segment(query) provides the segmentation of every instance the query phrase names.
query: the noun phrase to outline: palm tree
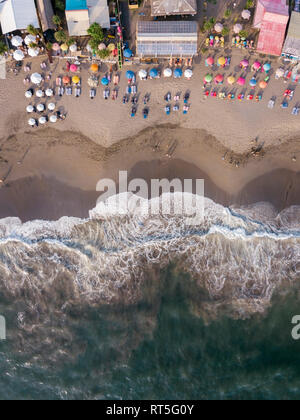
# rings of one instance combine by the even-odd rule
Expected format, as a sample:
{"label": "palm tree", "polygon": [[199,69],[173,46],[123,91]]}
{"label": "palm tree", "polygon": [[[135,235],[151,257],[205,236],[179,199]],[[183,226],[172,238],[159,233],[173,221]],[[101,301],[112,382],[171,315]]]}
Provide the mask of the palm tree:
{"label": "palm tree", "polygon": [[58,28],[61,28],[62,22],[61,18],[57,15],[54,15],[52,19],[53,24]]}
{"label": "palm tree", "polygon": [[5,46],[4,42],[0,41],[0,56],[4,54],[4,53],[8,51],[8,49],[6,45]]}
{"label": "palm tree", "polygon": [[27,32],[32,35],[35,36],[37,36],[39,34],[39,30],[34,27],[33,25],[29,25],[27,28]]}
{"label": "palm tree", "polygon": [[63,43],[67,41],[67,33],[66,35],[65,31],[61,30],[56,32],[55,33],[54,35],[57,42],[63,42]]}

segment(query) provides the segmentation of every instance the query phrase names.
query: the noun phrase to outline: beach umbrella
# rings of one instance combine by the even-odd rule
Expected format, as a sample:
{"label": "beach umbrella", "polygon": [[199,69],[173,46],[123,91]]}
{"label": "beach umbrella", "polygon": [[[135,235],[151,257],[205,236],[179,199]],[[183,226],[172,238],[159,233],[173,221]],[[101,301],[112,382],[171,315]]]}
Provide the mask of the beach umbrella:
{"label": "beach umbrella", "polygon": [[229,76],[227,80],[227,81],[229,85],[233,85],[234,84],[236,80],[233,76]]}
{"label": "beach umbrella", "polygon": [[184,73],[185,78],[190,79],[191,79],[193,75],[193,71],[190,69],[186,69]]}
{"label": "beach umbrella", "polygon": [[88,85],[93,88],[96,88],[98,85],[98,78],[94,76],[93,76],[89,78],[88,81]]}
{"label": "beach umbrella", "polygon": [[44,97],[44,92],[42,90],[38,90],[36,93],[36,95],[39,99],[40,98]]}
{"label": "beach umbrella", "polygon": [[110,52],[113,52],[116,48],[115,44],[114,43],[110,43],[107,48]]}
{"label": "beach umbrella", "polygon": [[71,72],[73,73],[77,72],[78,68],[76,64],[71,64],[70,69]]}
{"label": "beach umbrella", "polygon": [[139,72],[139,76],[141,80],[142,78],[142,80],[146,78],[147,78],[148,73],[147,72],[145,69],[141,69]]}
{"label": "beach umbrella", "polygon": [[240,77],[237,82],[239,86],[244,86],[246,82],[245,78],[241,77]]}
{"label": "beach umbrella", "polygon": [[214,28],[217,33],[221,33],[223,31],[224,27],[221,23],[216,23],[215,27]]}
{"label": "beach umbrella", "polygon": [[133,71],[127,71],[126,74],[126,78],[129,80],[133,79],[135,75]]}
{"label": "beach umbrella", "polygon": [[240,24],[236,24],[233,29],[234,33],[238,34],[243,30],[243,26]]}
{"label": "beach umbrella", "polygon": [[41,74],[37,73],[33,73],[31,76],[31,82],[34,84],[38,85],[42,82],[42,78]]}
{"label": "beach umbrella", "polygon": [[29,34],[25,37],[24,41],[27,46],[29,46],[31,44],[36,44],[37,42],[36,36]]}
{"label": "beach umbrella", "polygon": [[240,66],[243,68],[248,68],[249,66],[249,61],[246,59],[245,59],[241,61]]}
{"label": "beach umbrella", "polygon": [[47,118],[44,116],[43,116],[39,118],[39,122],[42,126],[43,125],[47,123]]}
{"label": "beach umbrella", "polygon": [[64,76],[63,79],[63,84],[66,85],[70,84],[70,78],[68,76]]}
{"label": "beach umbrella", "polygon": [[253,66],[253,69],[257,71],[261,69],[261,63],[258,61],[257,61],[253,64],[252,68]]}
{"label": "beach umbrella", "polygon": [[11,42],[14,47],[18,47],[22,46],[23,42],[23,39],[19,36],[14,36],[11,41]]}
{"label": "beach umbrella", "polygon": [[100,43],[102,44],[99,44],[98,49],[101,51],[106,49],[106,45],[104,43]]}
{"label": "beach umbrella", "polygon": [[58,119],[56,115],[51,115],[50,118],[50,122],[52,123],[56,123]]}
{"label": "beach umbrella", "polygon": [[168,77],[166,78],[172,77],[173,73],[172,69],[168,68],[167,67],[164,71],[164,77]]}
{"label": "beach umbrella", "polygon": [[283,77],[285,73],[284,69],[280,68],[278,70],[277,68],[276,75],[278,78],[279,78]]}
{"label": "beach umbrella", "polygon": [[39,104],[37,105],[37,109],[39,112],[43,112],[45,109],[45,108],[44,104]]}
{"label": "beach umbrella", "polygon": [[263,67],[263,68],[265,72],[269,72],[271,69],[271,64],[269,63],[265,63]]}
{"label": "beach umbrella", "polygon": [[33,113],[34,111],[34,107],[32,105],[28,105],[26,109],[27,113]]}
{"label": "beach umbrella", "polygon": [[251,12],[248,10],[243,10],[242,14],[242,18],[246,20],[250,20],[251,16]]}
{"label": "beach umbrella", "polygon": [[153,78],[157,78],[158,76],[158,70],[156,68],[152,68],[149,73],[150,77]]}
{"label": "beach umbrella", "polygon": [[32,118],[31,117],[28,121],[28,124],[31,126],[35,126],[36,124],[36,120]]}
{"label": "beach umbrella", "polygon": [[29,90],[25,92],[25,97],[28,99],[32,98],[33,94],[32,90]]}
{"label": "beach umbrella", "polygon": [[52,97],[54,94],[53,90],[49,88],[48,88],[45,93],[46,93],[47,98],[48,97]]}
{"label": "beach umbrella", "polygon": [[218,84],[222,83],[224,80],[224,76],[220,74],[218,74],[215,78],[215,83]]}
{"label": "beach umbrella", "polygon": [[257,84],[257,80],[254,78],[253,77],[250,81],[250,85],[251,87],[255,87]]}
{"label": "beach umbrella", "polygon": [[17,61],[22,61],[25,57],[24,53],[22,52],[24,51],[22,51],[18,49],[18,50],[15,51],[13,55],[13,58]]}
{"label": "beach umbrella", "polygon": [[49,103],[48,106],[48,110],[50,111],[54,111],[56,107],[57,106],[53,103]]}
{"label": "beach umbrella", "polygon": [[67,52],[69,48],[67,44],[62,44],[61,47],[60,47],[63,52]]}
{"label": "beach umbrella", "polygon": [[213,76],[211,74],[207,74],[204,79],[205,82],[207,83],[211,83],[213,79]]}
{"label": "beach umbrella", "polygon": [[60,45],[58,43],[54,43],[52,46],[52,50],[55,51],[59,51],[60,49]]}
{"label": "beach umbrella", "polygon": [[109,81],[107,77],[103,77],[101,81],[101,83],[103,86],[107,86],[109,83]]}
{"label": "beach umbrella", "polygon": [[214,58],[212,57],[208,57],[206,60],[206,65],[211,67],[212,66],[214,65]]}
{"label": "beach umbrella", "polygon": [[218,60],[218,65],[223,67],[224,65],[225,67],[226,62],[226,58],[224,57],[220,57]]}
{"label": "beach umbrella", "polygon": [[28,51],[28,55],[31,57],[37,57],[39,54],[39,50],[40,52],[39,48],[29,48]]}
{"label": "beach umbrella", "polygon": [[129,49],[125,49],[124,52],[124,57],[127,58],[131,58],[133,54],[131,50]]}
{"label": "beach umbrella", "polygon": [[262,89],[266,89],[268,85],[266,81],[261,81],[259,85],[260,88]]}
{"label": "beach umbrella", "polygon": [[79,84],[80,83],[80,79],[79,76],[73,76],[72,80],[73,84]]}
{"label": "beach umbrella", "polygon": [[77,45],[76,44],[72,44],[70,47],[70,51],[73,53],[77,52]]}
{"label": "beach umbrella", "polygon": [[183,72],[181,68],[176,68],[174,71],[174,77],[177,78],[181,78],[183,74]]}
{"label": "beach umbrella", "polygon": [[97,73],[99,71],[99,67],[98,64],[94,63],[93,63],[90,68],[90,71],[94,73]]}

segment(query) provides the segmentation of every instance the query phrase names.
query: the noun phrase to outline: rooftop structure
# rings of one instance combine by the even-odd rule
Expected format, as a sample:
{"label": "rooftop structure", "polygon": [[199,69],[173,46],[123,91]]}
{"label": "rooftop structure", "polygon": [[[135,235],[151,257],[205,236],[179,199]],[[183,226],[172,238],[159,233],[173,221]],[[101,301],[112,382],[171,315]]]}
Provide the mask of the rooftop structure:
{"label": "rooftop structure", "polygon": [[151,0],[151,12],[152,16],[159,16],[180,15],[197,15],[197,4],[196,0]]}
{"label": "rooftop structure", "polygon": [[109,10],[107,0],[66,0],[66,17],[70,36],[86,36],[88,29],[92,23],[99,23],[100,26],[105,29],[110,29],[110,21]]}
{"label": "rooftop structure", "polygon": [[36,28],[39,28],[39,24],[36,9],[34,0],[7,0],[0,5],[0,18],[2,30],[3,34],[11,33],[17,30],[25,30],[27,26],[32,25]]}
{"label": "rooftop structure", "polygon": [[284,45],[282,53],[283,56],[291,59],[299,61],[300,59],[300,13],[298,12],[293,12],[291,18],[290,22],[287,36]]}
{"label": "rooftop structure", "polygon": [[289,8],[287,0],[258,0],[254,21],[254,28],[260,29],[260,33],[257,48],[258,52],[272,55],[281,56],[282,48],[284,42],[286,30],[289,19]]}
{"label": "rooftop structure", "polygon": [[137,54],[141,57],[155,57],[168,58],[172,57],[176,58],[187,57],[192,57],[196,55],[198,50],[198,27],[197,22],[191,21],[175,21],[171,22],[163,21],[139,21],[137,25]]}
{"label": "rooftop structure", "polygon": [[37,0],[36,5],[37,3],[37,8],[39,13],[41,24],[43,32],[45,32],[49,30],[49,29],[53,29],[54,30],[56,28],[52,21],[54,14],[52,5],[51,0]]}

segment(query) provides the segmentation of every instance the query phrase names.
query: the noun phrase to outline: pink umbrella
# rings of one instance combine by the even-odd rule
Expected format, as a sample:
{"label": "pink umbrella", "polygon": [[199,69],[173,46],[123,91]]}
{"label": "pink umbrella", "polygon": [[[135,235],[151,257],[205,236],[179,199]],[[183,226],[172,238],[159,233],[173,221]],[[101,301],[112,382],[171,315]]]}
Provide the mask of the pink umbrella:
{"label": "pink umbrella", "polygon": [[75,64],[72,64],[70,67],[70,71],[74,73],[77,72],[78,68]]}
{"label": "pink umbrella", "polygon": [[220,74],[218,74],[215,78],[215,83],[219,84],[223,82],[224,80],[224,76]]}
{"label": "pink umbrella", "polygon": [[206,64],[209,66],[213,66],[214,64],[214,58],[212,57],[208,57],[206,61]]}
{"label": "pink umbrella", "polygon": [[237,85],[244,86],[246,82],[245,78],[241,77],[240,77],[237,82],[239,84]]}
{"label": "pink umbrella", "polygon": [[247,59],[243,59],[245,60],[242,60],[240,64],[242,66],[240,67],[247,68],[248,68],[249,64],[249,61]]}
{"label": "pink umbrella", "polygon": [[55,51],[59,51],[60,49],[60,45],[58,43],[54,43],[52,46],[52,50]]}
{"label": "pink umbrella", "polygon": [[253,65],[253,69],[256,70],[260,70],[260,69],[262,66],[260,62],[256,61]]}

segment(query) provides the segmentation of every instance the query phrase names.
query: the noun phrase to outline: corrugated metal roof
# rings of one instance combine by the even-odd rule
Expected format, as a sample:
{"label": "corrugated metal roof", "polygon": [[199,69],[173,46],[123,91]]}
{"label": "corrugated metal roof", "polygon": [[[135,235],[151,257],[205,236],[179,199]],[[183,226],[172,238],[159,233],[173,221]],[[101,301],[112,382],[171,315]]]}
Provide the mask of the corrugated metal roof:
{"label": "corrugated metal roof", "polygon": [[2,31],[4,34],[16,31],[17,30],[22,30],[26,29],[28,25],[32,25],[36,28],[39,28],[39,24],[34,0],[8,0],[2,4],[1,13],[1,23]]}
{"label": "corrugated metal roof", "polygon": [[290,23],[288,33],[283,49],[283,54],[292,56],[296,58],[300,58],[300,13],[296,12],[293,12],[292,14]]}
{"label": "corrugated metal roof", "polygon": [[257,51],[263,53],[277,56],[281,56],[286,30],[286,24],[268,22],[263,20],[260,33],[257,47]]}
{"label": "corrugated metal roof", "polygon": [[186,14],[193,15],[197,13],[197,5],[196,0],[151,0],[151,10],[152,16],[180,15]]}
{"label": "corrugated metal roof", "polygon": [[164,21],[139,21],[137,27],[138,35],[144,33],[149,33],[153,34],[157,33],[161,34],[166,33],[181,34],[185,34],[198,33],[198,26],[197,22],[193,21],[174,21],[170,22]]}
{"label": "corrugated metal roof", "polygon": [[43,32],[45,32],[50,29],[55,29],[55,25],[54,25],[52,20],[54,15],[54,13],[52,5],[51,0],[37,0],[37,6],[39,13],[40,18]]}

